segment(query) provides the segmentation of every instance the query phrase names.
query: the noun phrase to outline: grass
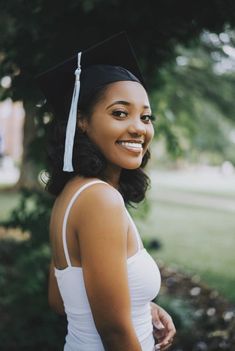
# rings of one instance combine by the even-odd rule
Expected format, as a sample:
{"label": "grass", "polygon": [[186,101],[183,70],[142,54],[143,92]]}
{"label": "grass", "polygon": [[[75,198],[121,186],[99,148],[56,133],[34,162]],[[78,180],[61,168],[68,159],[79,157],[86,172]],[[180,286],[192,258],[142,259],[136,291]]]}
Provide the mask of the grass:
{"label": "grass", "polygon": [[179,187],[177,190],[188,193],[190,192],[190,194],[203,195],[214,196],[226,199],[226,200],[233,199],[235,198],[235,190],[232,189],[232,191],[214,191],[216,190],[210,191],[204,191],[200,190],[190,189],[190,191],[186,189],[183,189]]}
{"label": "grass", "polygon": [[[191,205],[188,203],[177,202],[177,197],[171,200],[168,195],[165,201],[162,196],[164,189],[161,189],[161,195],[159,199],[157,194],[160,184],[154,185],[149,194],[150,210],[144,219],[136,215],[136,222],[142,237],[146,239],[151,238],[158,239],[162,245],[162,249],[152,254],[157,261],[160,260],[168,264],[193,273],[200,275],[201,279],[213,288],[217,290],[235,304],[235,293],[234,286],[235,276],[234,272],[235,262],[235,212],[220,209],[212,208],[203,204]],[[207,195],[210,200],[214,197],[218,202],[218,194],[207,192]],[[227,197],[231,202],[231,195]],[[169,195],[170,188],[166,189]],[[136,212],[132,211],[134,218]],[[226,196],[223,193],[223,200]]]}

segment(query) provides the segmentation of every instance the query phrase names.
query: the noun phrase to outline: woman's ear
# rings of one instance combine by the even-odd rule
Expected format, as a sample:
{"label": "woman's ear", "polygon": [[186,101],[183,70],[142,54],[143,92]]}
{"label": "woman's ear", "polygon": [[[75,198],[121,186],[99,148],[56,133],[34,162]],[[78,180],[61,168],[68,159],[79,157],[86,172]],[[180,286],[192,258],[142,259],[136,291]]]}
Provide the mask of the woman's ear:
{"label": "woman's ear", "polygon": [[82,115],[80,111],[78,111],[77,118],[77,127],[81,129],[83,132],[84,133],[86,132],[87,126],[87,121]]}

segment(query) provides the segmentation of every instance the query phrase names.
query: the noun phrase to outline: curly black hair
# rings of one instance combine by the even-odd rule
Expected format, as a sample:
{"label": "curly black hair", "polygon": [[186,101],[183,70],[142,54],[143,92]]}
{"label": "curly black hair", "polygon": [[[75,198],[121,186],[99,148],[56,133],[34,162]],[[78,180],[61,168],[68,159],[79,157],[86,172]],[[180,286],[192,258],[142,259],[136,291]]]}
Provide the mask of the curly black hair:
{"label": "curly black hair", "polygon": [[[66,183],[75,176],[79,175],[85,177],[95,177],[100,179],[106,181],[104,173],[107,165],[107,161],[99,149],[78,126],[75,133],[73,153],[73,163],[74,171],[70,173],[63,171],[63,166],[64,146],[67,120],[54,118],[50,125],[47,141],[48,180],[46,184],[46,190],[51,194],[57,196],[61,193]],[[149,148],[143,157],[142,162],[139,168],[130,170],[123,168],[120,175],[118,191],[120,192],[126,204],[133,206],[133,203],[138,203],[143,200],[150,185],[150,178],[144,173],[143,169],[150,158]],[[90,96],[85,96],[81,102],[79,99],[79,114],[89,120],[95,107],[96,103],[102,99],[109,84],[100,87]]]}

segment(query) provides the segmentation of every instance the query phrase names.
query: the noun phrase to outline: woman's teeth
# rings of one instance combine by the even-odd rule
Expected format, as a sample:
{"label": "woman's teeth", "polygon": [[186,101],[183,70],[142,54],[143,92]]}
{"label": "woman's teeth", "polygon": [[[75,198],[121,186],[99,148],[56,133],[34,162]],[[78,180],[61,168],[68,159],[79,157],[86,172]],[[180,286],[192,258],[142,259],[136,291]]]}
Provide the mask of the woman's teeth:
{"label": "woman's teeth", "polygon": [[121,141],[117,143],[119,144],[126,148],[131,149],[141,150],[142,148],[142,144],[140,143],[128,142],[124,142]]}

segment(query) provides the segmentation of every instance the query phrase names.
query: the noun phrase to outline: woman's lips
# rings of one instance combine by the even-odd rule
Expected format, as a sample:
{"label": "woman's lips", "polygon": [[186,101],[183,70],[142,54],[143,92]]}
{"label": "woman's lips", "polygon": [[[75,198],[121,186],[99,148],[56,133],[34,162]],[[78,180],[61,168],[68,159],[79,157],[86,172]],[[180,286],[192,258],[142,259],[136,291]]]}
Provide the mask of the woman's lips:
{"label": "woman's lips", "polygon": [[138,143],[122,142],[116,142],[121,148],[135,153],[139,153],[143,151],[143,149],[142,144]]}

